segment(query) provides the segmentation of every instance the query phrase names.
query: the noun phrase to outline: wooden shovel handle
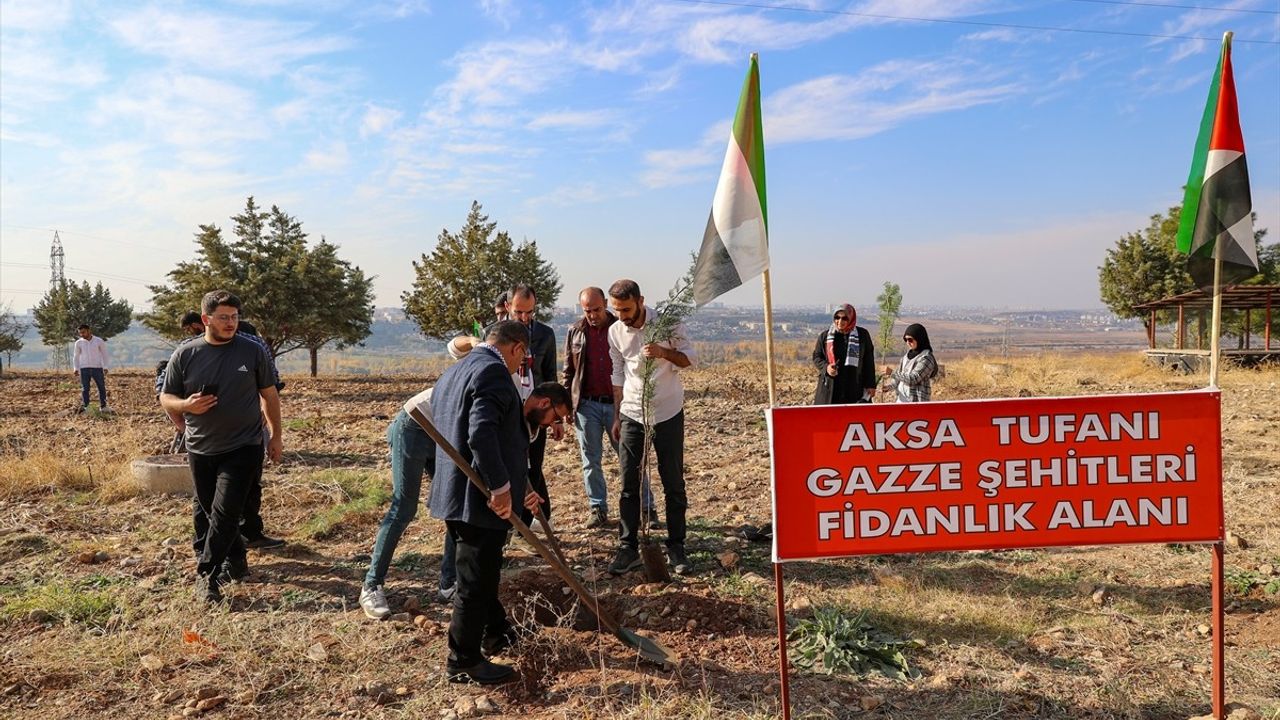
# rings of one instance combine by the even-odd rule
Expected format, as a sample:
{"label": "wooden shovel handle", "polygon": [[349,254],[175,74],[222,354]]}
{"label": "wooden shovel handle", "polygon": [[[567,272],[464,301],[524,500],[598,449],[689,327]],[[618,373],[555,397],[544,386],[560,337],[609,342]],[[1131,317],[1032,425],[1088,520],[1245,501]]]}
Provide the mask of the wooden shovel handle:
{"label": "wooden shovel handle", "polygon": [[[512,513],[508,521],[550,565],[559,577],[564,580],[593,613],[605,629],[616,636],[624,638],[615,620],[600,606],[599,602],[555,553],[543,543],[531,529],[520,520],[513,501]],[[424,415],[420,410],[415,408],[408,413],[469,479],[472,484],[488,499],[492,493],[473,467]]]}

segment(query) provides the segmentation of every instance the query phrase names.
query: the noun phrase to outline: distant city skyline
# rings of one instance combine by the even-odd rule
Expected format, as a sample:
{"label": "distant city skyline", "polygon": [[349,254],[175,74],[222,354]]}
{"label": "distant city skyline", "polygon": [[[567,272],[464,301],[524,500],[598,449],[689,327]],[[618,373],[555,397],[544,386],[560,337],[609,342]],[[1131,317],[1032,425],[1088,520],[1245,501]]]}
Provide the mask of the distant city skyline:
{"label": "distant city skyline", "polygon": [[[871,304],[886,280],[900,284],[906,304],[1029,309],[1098,309],[1097,267],[1116,240],[1179,202],[1223,30],[1236,32],[1233,56],[1257,225],[1280,234],[1280,12],[1263,0],[1223,0],[1215,10],[1151,5],[989,0],[762,3],[743,6],[674,0],[556,3],[312,0],[232,0],[186,4],[84,0],[1,0],[0,15],[0,302],[22,313],[48,288],[48,252],[54,229],[61,231],[69,279],[102,282],[140,310],[174,264],[193,258],[196,226],[212,222],[227,230],[248,196],[298,217],[314,241],[324,236],[375,280],[376,305],[394,307],[413,281],[412,261],[431,250],[441,229],[459,230],[474,199],[512,238],[533,240],[560,272],[565,306],[581,287],[634,277],[650,301],[663,299],[701,239],[748,54],[760,52],[775,306]],[[756,279],[722,298],[728,305],[760,305],[760,282]]]}

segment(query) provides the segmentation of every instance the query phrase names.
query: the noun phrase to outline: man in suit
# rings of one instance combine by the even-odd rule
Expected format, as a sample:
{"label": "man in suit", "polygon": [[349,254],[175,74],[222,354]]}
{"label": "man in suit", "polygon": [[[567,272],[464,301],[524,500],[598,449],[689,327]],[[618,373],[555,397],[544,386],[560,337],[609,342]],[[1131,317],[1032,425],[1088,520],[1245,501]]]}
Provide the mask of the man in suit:
{"label": "man in suit", "polygon": [[529,344],[529,331],[522,322],[501,320],[489,328],[485,341],[444,372],[436,384],[431,403],[438,431],[471,463],[492,494],[488,501],[444,452],[437,454],[430,494],[431,517],[444,521],[454,542],[457,580],[448,640],[447,678],[452,682],[502,683],[514,677],[513,668],[492,662],[485,657],[497,654],[515,642],[515,632],[498,597],[503,545],[514,505],[535,508],[544,499],[527,488],[529,435],[520,394],[510,377],[522,366]]}

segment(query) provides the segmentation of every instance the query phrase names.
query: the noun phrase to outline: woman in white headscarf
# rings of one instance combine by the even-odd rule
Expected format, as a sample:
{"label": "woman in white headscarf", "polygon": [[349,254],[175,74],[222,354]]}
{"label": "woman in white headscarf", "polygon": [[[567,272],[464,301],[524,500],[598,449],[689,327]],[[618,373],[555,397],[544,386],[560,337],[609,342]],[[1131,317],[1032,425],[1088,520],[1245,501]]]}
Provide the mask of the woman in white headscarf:
{"label": "woman in white headscarf", "polygon": [[813,352],[812,363],[819,372],[814,405],[860,403],[869,402],[876,389],[874,350],[871,337],[867,330],[856,325],[856,311],[851,304],[842,304],[835,309],[832,326],[820,334]]}
{"label": "woman in white headscarf", "polygon": [[926,402],[931,399],[931,382],[938,372],[938,366],[926,330],[923,325],[916,323],[909,326],[904,333],[903,339],[907,349],[897,368],[885,366],[884,370],[896,387],[897,403]]}

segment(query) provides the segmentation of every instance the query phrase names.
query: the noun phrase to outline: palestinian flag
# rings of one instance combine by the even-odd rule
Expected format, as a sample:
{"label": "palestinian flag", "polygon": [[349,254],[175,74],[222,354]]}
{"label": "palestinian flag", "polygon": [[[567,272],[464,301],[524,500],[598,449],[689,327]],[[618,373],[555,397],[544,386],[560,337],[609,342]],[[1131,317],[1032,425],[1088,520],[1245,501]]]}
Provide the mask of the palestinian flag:
{"label": "palestinian flag", "polygon": [[1215,251],[1220,253],[1222,261],[1221,286],[1237,284],[1258,273],[1259,264],[1253,232],[1251,198],[1230,55],[1231,34],[1227,32],[1210,90],[1195,148],[1191,170],[1186,185],[1177,240],[1178,251],[1188,254],[1188,271],[1198,286],[1211,290],[1214,285]]}
{"label": "palestinian flag", "polygon": [[744,83],[704,237],[695,266],[693,289],[695,305],[700,307],[768,269],[767,215],[764,154],[757,54],[752,54],[747,76]]}

